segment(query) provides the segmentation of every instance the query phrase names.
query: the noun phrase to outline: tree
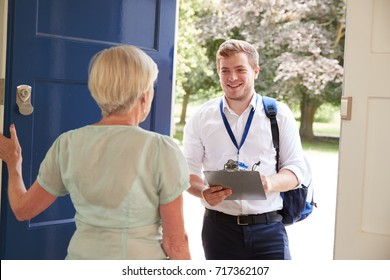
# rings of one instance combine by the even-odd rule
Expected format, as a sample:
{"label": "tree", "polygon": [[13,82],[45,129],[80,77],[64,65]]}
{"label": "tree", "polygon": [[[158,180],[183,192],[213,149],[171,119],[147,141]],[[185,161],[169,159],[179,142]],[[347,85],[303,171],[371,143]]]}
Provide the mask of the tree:
{"label": "tree", "polygon": [[303,138],[313,138],[313,124],[315,112],[321,104],[328,102],[336,103],[340,101],[343,72],[343,54],[345,19],[345,2],[341,0],[238,0],[232,1],[220,0],[218,10],[200,22],[205,31],[203,35],[207,38],[231,38],[233,33],[258,46],[260,57],[261,74],[256,84],[256,90],[283,100],[289,103],[300,103],[301,121],[300,133]]}
{"label": "tree", "polygon": [[187,108],[191,97],[201,98],[206,95],[214,93],[215,83],[209,60],[206,54],[207,50],[200,42],[202,37],[202,30],[198,27],[197,22],[199,19],[204,17],[206,13],[213,10],[212,3],[208,4],[201,0],[180,0],[179,5],[179,17],[178,38],[177,49],[176,72],[176,94],[177,100],[181,100],[182,106],[179,124],[184,125],[187,112]]}

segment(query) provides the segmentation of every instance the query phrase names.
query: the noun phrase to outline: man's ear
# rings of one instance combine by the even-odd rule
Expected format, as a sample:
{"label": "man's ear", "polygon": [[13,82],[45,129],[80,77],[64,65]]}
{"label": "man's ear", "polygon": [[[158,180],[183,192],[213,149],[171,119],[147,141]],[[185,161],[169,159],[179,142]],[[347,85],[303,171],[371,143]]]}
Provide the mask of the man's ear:
{"label": "man's ear", "polygon": [[260,72],[260,67],[256,67],[254,70],[254,79],[257,79]]}

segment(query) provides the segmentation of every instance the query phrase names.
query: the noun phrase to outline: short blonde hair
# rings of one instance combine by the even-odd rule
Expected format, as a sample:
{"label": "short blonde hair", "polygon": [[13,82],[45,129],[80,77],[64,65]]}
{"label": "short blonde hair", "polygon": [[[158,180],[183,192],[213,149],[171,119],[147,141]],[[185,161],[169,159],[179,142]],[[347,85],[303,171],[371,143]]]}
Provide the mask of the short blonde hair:
{"label": "short blonde hair", "polygon": [[220,45],[216,55],[216,61],[217,71],[219,72],[220,71],[220,67],[219,63],[222,58],[227,58],[234,55],[238,53],[244,52],[248,57],[248,59],[249,63],[253,69],[259,67],[259,55],[255,47],[246,41],[233,39],[229,39]]}
{"label": "short blonde hair", "polygon": [[92,59],[90,63],[89,70],[88,87],[92,96],[95,100],[100,108],[104,117],[113,114],[123,114],[128,112],[135,102],[141,97],[143,93],[152,90],[153,84],[157,77],[158,73],[158,68],[155,62],[144,52],[135,46],[121,45],[100,51]]}

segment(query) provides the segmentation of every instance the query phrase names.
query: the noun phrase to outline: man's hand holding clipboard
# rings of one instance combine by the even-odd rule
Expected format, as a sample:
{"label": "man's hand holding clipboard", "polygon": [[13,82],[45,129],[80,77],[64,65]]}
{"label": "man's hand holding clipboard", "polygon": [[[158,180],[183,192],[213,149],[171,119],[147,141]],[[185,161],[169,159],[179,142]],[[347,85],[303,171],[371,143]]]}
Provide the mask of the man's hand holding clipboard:
{"label": "man's hand holding clipboard", "polygon": [[231,200],[267,200],[264,190],[260,174],[258,171],[248,171],[239,169],[237,163],[230,159],[224,166],[224,170],[212,171],[203,171],[208,184],[211,186],[220,186],[224,189],[229,189],[233,192],[228,196],[224,199]]}
{"label": "man's hand holding clipboard", "polygon": [[228,200],[265,200],[267,199],[264,191],[261,179],[260,173],[257,171],[237,171],[220,170],[216,171],[204,171],[205,178],[210,186],[222,186],[222,188],[227,188],[232,190],[232,194],[225,199]]}

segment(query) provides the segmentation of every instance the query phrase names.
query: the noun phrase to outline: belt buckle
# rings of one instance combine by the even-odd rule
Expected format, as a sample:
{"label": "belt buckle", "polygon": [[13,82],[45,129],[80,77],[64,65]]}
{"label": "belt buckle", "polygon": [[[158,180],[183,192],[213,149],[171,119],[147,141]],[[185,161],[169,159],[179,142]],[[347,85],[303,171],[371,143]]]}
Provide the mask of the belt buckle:
{"label": "belt buckle", "polygon": [[249,225],[249,223],[241,223],[240,218],[241,217],[245,217],[243,216],[248,217],[248,215],[238,215],[237,218],[237,224],[242,226]]}

